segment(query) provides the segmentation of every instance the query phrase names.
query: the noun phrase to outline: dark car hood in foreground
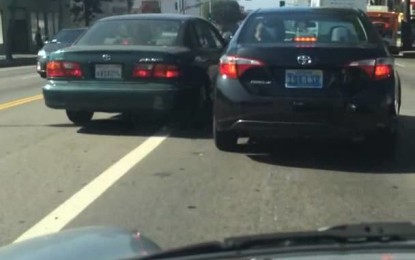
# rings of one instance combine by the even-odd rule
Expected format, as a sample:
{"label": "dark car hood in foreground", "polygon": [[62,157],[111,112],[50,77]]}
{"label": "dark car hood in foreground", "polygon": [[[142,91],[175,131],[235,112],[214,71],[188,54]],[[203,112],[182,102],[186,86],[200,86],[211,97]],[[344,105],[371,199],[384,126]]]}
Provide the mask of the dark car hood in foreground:
{"label": "dark car hood in foreground", "polygon": [[[31,260],[58,259],[62,260],[83,259],[144,259],[148,260],[172,258],[179,259],[187,257],[216,256],[208,259],[226,259],[237,257],[251,258],[263,254],[275,254],[300,253],[304,256],[308,256],[314,259],[319,253],[324,254],[328,252],[344,254],[347,252],[351,257],[346,259],[353,259],[353,253],[359,254],[364,250],[371,250],[367,252],[382,254],[386,252],[390,253],[405,249],[411,254],[415,248],[415,224],[409,222],[395,223],[368,223],[337,226],[312,231],[270,234],[227,238],[223,241],[217,241],[187,246],[180,248],[163,251],[155,243],[139,234],[119,228],[99,227],[88,227],[69,230],[27,240],[0,248],[0,259],[26,259]],[[257,250],[266,250],[262,252]]]}
{"label": "dark car hood in foreground", "polygon": [[62,260],[83,259],[124,259],[152,254],[160,251],[159,247],[149,240],[133,232],[118,228],[100,227],[87,227],[76,229],[68,230],[45,236],[31,239],[0,248],[0,259],[26,259],[31,260],[58,259]]}

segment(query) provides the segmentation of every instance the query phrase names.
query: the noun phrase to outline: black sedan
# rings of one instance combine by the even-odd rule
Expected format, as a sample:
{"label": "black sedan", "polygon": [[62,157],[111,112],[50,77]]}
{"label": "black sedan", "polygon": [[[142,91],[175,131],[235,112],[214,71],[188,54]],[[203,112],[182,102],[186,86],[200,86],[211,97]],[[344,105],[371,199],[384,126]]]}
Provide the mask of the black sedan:
{"label": "black sedan", "polygon": [[236,146],[238,137],[247,136],[256,139],[260,137],[281,138],[305,137],[312,138],[341,138],[367,140],[378,140],[392,148],[396,140],[397,123],[401,102],[401,91],[399,77],[394,67],[394,61],[389,51],[364,12],[352,9],[314,8],[279,8],[258,10],[249,16],[233,38],[224,54],[221,58],[219,76],[216,82],[214,105],[214,135],[216,146],[222,150],[233,150]]}
{"label": "black sedan", "polygon": [[38,73],[42,78],[46,78],[46,65],[48,60],[48,56],[53,52],[58,50],[69,46],[75,42],[77,38],[85,32],[87,28],[66,28],[68,29],[63,29],[56,34],[51,41],[46,41],[42,49],[38,51],[37,58],[37,66],[36,68]]}
{"label": "black sedan", "polygon": [[212,77],[216,74],[220,56],[223,52],[225,44],[220,34],[214,26],[202,18],[182,15],[156,14],[140,14],[116,16],[102,19],[98,21],[70,47],[53,53],[47,65],[47,74],[48,82],[43,89],[45,102],[48,107],[56,109],[65,109],[70,120],[80,126],[91,120],[94,112],[104,112],[134,114],[137,118],[141,115],[167,116],[186,113],[193,119],[208,105],[210,96]]}

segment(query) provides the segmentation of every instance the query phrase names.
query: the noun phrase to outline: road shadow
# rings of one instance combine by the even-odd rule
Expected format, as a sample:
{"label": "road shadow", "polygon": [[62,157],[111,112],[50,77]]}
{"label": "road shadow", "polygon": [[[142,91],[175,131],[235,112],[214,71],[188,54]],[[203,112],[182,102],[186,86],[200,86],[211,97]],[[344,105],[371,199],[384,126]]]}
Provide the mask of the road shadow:
{"label": "road shadow", "polygon": [[116,136],[143,136],[145,137],[157,135],[158,133],[165,134],[165,132],[159,131],[164,127],[168,128],[170,137],[194,139],[212,139],[211,120],[206,118],[207,119],[202,120],[196,124],[179,124],[176,122],[164,119],[154,120],[145,119],[134,122],[127,118],[121,115],[116,115],[106,119],[99,119],[93,120],[85,126],[79,128],[77,132],[80,134]]}
{"label": "road shadow", "polygon": [[399,129],[400,127],[397,149],[394,157],[386,156],[383,151],[376,147],[367,148],[364,143],[358,144],[350,142],[328,141],[308,141],[293,140],[275,141],[265,144],[255,144],[242,146],[240,152],[247,154],[248,157],[257,162],[281,166],[345,172],[366,173],[374,173],[372,174],[387,173],[405,174],[415,173],[415,117],[407,116],[401,116]]}

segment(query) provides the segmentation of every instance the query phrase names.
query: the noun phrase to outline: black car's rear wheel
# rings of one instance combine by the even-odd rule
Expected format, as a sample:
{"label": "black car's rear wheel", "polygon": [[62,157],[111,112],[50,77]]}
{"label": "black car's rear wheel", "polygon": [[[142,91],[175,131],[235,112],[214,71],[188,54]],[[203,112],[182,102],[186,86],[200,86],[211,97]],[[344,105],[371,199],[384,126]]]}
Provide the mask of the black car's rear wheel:
{"label": "black car's rear wheel", "polygon": [[68,119],[76,125],[81,126],[86,124],[90,122],[93,116],[94,112],[86,111],[80,111],[66,110],[66,112]]}
{"label": "black car's rear wheel", "polygon": [[237,146],[237,142],[238,138],[237,134],[231,131],[220,131],[216,129],[215,122],[213,125],[214,139],[216,147],[220,150],[225,151],[233,151],[235,150]]}
{"label": "black car's rear wheel", "polygon": [[373,153],[392,159],[394,158],[397,150],[398,135],[399,127],[399,116],[400,104],[399,100],[392,105],[390,109],[391,113],[390,116],[390,122],[388,126],[380,129],[368,137],[367,139],[369,147]]}

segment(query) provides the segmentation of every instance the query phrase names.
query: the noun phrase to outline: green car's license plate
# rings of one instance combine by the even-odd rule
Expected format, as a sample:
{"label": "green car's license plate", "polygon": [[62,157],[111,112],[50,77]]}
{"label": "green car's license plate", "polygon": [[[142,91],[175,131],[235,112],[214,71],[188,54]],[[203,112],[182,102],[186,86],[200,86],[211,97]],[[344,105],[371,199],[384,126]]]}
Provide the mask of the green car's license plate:
{"label": "green car's license plate", "polygon": [[95,78],[98,79],[121,79],[122,77],[122,69],[121,65],[115,64],[96,64],[95,67]]}

